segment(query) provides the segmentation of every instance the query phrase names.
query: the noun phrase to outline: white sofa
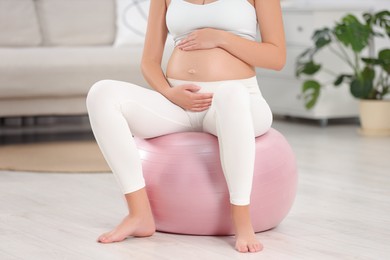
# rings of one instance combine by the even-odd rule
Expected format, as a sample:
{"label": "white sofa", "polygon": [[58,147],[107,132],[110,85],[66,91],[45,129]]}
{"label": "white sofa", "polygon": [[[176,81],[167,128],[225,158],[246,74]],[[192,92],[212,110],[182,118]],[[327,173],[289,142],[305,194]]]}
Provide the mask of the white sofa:
{"label": "white sofa", "polygon": [[[93,83],[102,79],[113,79],[127,81],[147,87],[140,70],[140,62],[143,44],[139,43],[120,46],[116,45],[117,27],[117,1],[113,0],[0,0],[0,118],[12,117],[46,115],[82,115],[87,113],[85,102],[86,94]],[[168,47],[163,62],[165,67],[170,52]]]}

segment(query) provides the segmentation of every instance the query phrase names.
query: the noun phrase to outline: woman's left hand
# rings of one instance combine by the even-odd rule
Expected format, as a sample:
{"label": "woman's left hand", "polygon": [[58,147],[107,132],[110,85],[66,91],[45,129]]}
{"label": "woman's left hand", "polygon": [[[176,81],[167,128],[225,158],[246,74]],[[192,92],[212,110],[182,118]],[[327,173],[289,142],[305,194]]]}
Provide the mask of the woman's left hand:
{"label": "woman's left hand", "polygon": [[192,32],[177,45],[178,48],[182,50],[187,51],[205,49],[210,49],[219,47],[220,44],[222,40],[222,33],[223,31],[211,28],[202,28],[204,29],[199,29]]}

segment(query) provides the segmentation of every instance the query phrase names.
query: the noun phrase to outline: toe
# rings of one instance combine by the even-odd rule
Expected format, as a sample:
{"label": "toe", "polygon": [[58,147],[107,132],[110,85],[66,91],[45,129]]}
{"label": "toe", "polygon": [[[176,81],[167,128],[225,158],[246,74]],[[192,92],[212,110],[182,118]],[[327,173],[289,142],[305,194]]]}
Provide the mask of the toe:
{"label": "toe", "polygon": [[249,246],[248,244],[249,252],[256,252],[255,246],[251,244]]}
{"label": "toe", "polygon": [[255,244],[255,247],[256,251],[260,251],[264,248],[263,247],[260,243],[256,243],[258,244]]}
{"label": "toe", "polygon": [[97,242],[99,242],[101,243],[105,241],[105,238],[99,238],[98,237]]}
{"label": "toe", "polygon": [[105,237],[105,242],[110,242],[108,243],[117,242],[117,240],[114,235],[109,235]]}
{"label": "toe", "polygon": [[243,253],[248,252],[248,247],[245,245],[239,245],[236,247],[238,251]]}
{"label": "toe", "polygon": [[243,253],[249,252],[248,251],[248,247],[244,246],[246,247],[241,247],[239,251]]}
{"label": "toe", "polygon": [[114,242],[114,238],[113,238],[112,234],[108,233],[106,233],[102,234],[99,238],[99,241],[102,243],[109,243]]}
{"label": "toe", "polygon": [[104,233],[100,235],[98,239],[98,242],[102,242],[103,243],[107,240],[109,233]]}
{"label": "toe", "polygon": [[108,238],[104,236],[100,238],[99,241],[103,243],[104,243],[108,242]]}

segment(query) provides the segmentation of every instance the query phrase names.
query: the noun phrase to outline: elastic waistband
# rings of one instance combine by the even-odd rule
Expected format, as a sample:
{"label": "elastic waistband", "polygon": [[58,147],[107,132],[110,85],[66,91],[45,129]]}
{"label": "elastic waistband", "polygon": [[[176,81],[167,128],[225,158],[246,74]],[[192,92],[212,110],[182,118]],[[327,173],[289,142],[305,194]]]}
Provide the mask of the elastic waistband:
{"label": "elastic waistband", "polygon": [[219,84],[222,83],[227,82],[231,82],[238,81],[244,84],[258,84],[257,82],[257,78],[258,77],[254,76],[253,77],[241,79],[224,80],[218,81],[202,81],[184,80],[171,78],[167,77],[167,79],[169,82],[176,83],[198,83],[204,85],[204,84],[209,85]]}
{"label": "elastic waistband", "polygon": [[232,83],[237,82],[243,85],[248,89],[249,93],[261,93],[259,87],[258,83],[257,78],[258,77],[254,76],[253,77],[241,79],[226,80],[216,81],[200,81],[184,80],[171,78],[167,77],[167,79],[171,86],[173,87],[184,84],[189,84],[189,83],[197,85],[208,90],[211,88],[220,86],[223,83]]}

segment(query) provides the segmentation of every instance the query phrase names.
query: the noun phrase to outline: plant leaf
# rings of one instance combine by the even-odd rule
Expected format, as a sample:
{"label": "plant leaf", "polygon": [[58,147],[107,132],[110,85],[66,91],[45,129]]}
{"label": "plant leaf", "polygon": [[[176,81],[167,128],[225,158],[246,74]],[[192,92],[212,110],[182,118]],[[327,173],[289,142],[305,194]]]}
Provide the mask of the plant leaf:
{"label": "plant leaf", "polygon": [[381,50],[378,55],[380,62],[381,60],[381,65],[384,70],[389,74],[390,74],[390,49],[383,49],[385,50]]}
{"label": "plant leaf", "polygon": [[381,64],[381,61],[379,59],[373,58],[362,58],[362,62],[363,61],[367,64],[373,65],[377,65]]}
{"label": "plant leaf", "polygon": [[329,28],[325,27],[325,28],[318,30],[316,30],[313,34],[312,38],[314,42],[317,49],[318,50],[324,47],[330,43],[331,43],[332,39],[331,35],[331,31]]}
{"label": "plant leaf", "polygon": [[297,59],[298,61],[307,60],[305,61],[309,60],[312,60],[313,55],[317,52],[316,48],[307,48],[307,49],[302,52],[302,53],[298,55]]}
{"label": "plant leaf", "polygon": [[306,81],[305,81],[302,87],[302,91],[305,103],[305,107],[308,109],[312,109],[316,103],[320,94],[321,85],[316,81],[314,80],[308,80]]}
{"label": "plant leaf", "polygon": [[383,69],[385,71],[389,74],[390,74],[390,49],[384,49],[380,51],[378,55],[378,58],[362,58],[362,59],[366,64],[375,65],[380,65]]}
{"label": "plant leaf", "polygon": [[360,99],[369,99],[375,89],[373,88],[375,75],[375,70],[367,66],[363,71],[360,76],[360,77],[353,79],[350,85],[350,91],[353,96]]}
{"label": "plant leaf", "polygon": [[364,12],[363,17],[368,25],[372,23],[374,19],[373,14],[369,13],[365,13]]}
{"label": "plant leaf", "polygon": [[390,36],[390,12],[389,10],[385,10],[377,13],[372,17],[372,22],[377,25],[384,29],[389,38]]}
{"label": "plant leaf", "polygon": [[346,47],[351,47],[354,52],[360,53],[369,43],[370,36],[372,32],[372,30],[370,26],[360,23],[358,19],[352,14],[349,14],[342,18],[342,22],[337,24],[334,29],[334,33],[338,40],[342,42]]}
{"label": "plant leaf", "polygon": [[345,78],[351,79],[353,76],[354,75],[345,74],[341,74],[341,76],[340,74],[336,80],[335,80],[333,84],[335,85],[333,86],[338,86],[342,84]]}
{"label": "plant leaf", "polygon": [[313,75],[319,71],[321,67],[321,65],[320,64],[316,64],[315,62],[311,60],[311,61],[303,63],[298,63],[296,69],[296,76],[298,77],[303,74],[308,75]]}

